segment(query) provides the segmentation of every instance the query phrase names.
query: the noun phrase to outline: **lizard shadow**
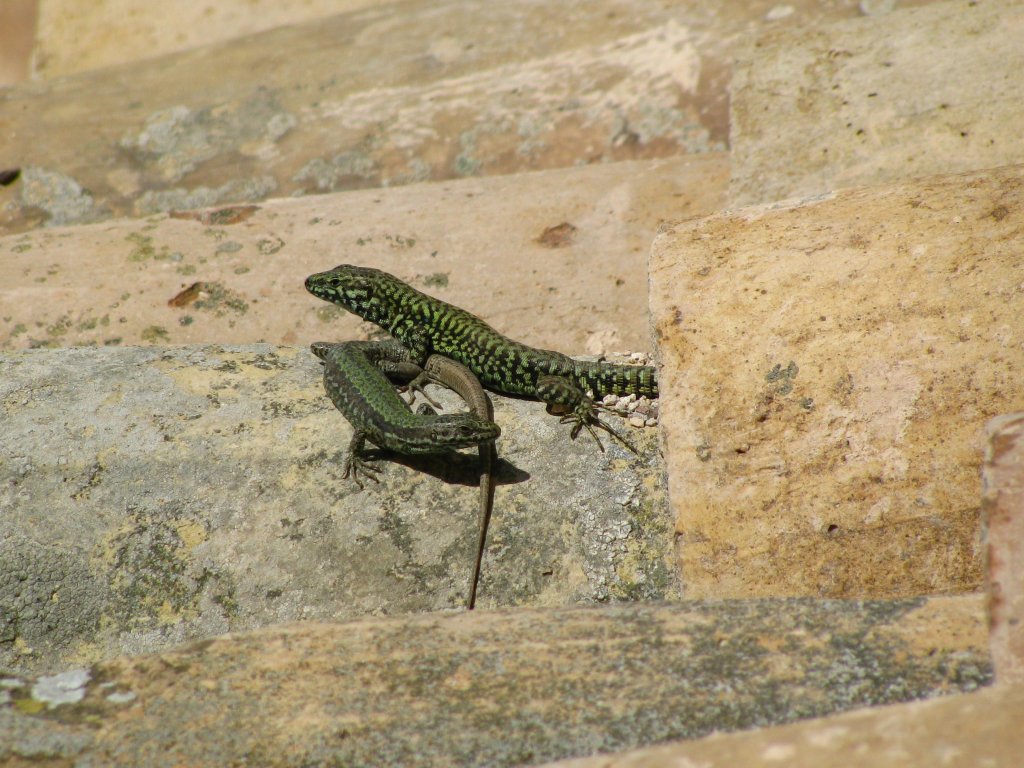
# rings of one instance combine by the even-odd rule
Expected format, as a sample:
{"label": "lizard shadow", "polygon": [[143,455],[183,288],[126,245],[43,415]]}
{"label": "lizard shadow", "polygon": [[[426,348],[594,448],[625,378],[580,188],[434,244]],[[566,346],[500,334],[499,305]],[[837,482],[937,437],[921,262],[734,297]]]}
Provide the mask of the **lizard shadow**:
{"label": "lizard shadow", "polygon": [[[408,455],[378,448],[372,448],[365,451],[365,459],[399,464],[415,471],[431,475],[448,484],[457,485],[478,486],[480,481],[480,459],[478,455],[461,453],[453,450],[435,454]],[[506,485],[522,483],[530,479],[530,474],[500,456],[493,462],[492,471],[495,485]]]}

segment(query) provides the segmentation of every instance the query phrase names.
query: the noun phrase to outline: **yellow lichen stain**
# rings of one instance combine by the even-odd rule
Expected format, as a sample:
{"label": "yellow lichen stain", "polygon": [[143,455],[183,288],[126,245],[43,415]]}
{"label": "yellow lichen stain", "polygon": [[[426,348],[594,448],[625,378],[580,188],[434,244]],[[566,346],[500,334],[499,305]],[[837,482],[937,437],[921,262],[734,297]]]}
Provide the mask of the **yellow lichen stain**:
{"label": "yellow lichen stain", "polygon": [[198,616],[198,612],[194,610],[176,611],[169,601],[165,600],[160,603],[156,613],[156,618],[160,623],[168,626],[177,624],[181,622],[196,618]]}
{"label": "yellow lichen stain", "polygon": [[185,553],[190,552],[198,545],[207,540],[207,533],[205,527],[197,521],[191,520],[180,520],[175,523],[175,527],[182,542],[182,549]]}
{"label": "yellow lichen stain", "polygon": [[[127,569],[120,561],[124,556],[125,544],[138,534],[140,524],[138,520],[128,519],[107,535],[102,543],[94,552],[93,558],[98,571],[111,573],[110,586],[116,592],[134,594],[139,590],[135,580],[140,578],[133,561],[139,556],[131,547],[127,550],[130,564]],[[171,563],[181,563],[184,567],[182,572],[189,573],[191,564],[189,554],[194,548],[207,539],[206,530],[202,523],[194,520],[173,520],[162,524],[173,529],[179,538],[177,544],[163,548],[160,561],[151,567],[157,568],[170,580],[178,578],[172,575]],[[160,590],[151,588],[142,594],[132,598],[140,616],[146,614],[153,616],[162,624],[167,625],[195,619],[199,612],[194,605],[197,595],[189,595],[185,605],[177,610]],[[100,616],[101,629],[124,630],[123,626],[106,613]]]}
{"label": "yellow lichen stain", "polygon": [[784,652],[791,640],[788,636],[782,635],[759,635],[756,639],[756,644],[762,649],[768,653],[773,654],[778,654]]}
{"label": "yellow lichen stain", "polygon": [[102,407],[111,407],[116,406],[122,402],[124,398],[124,391],[119,388],[115,388],[107,392],[102,402]]}
{"label": "yellow lichen stain", "polygon": [[249,350],[227,350],[211,344],[203,350],[202,364],[182,359],[154,359],[150,364],[167,375],[185,392],[205,396],[215,392],[220,401],[240,399],[237,393],[240,389],[255,389],[257,385],[280,374],[282,369],[277,366],[262,366],[254,364],[263,356],[272,356],[285,365],[296,359],[300,349],[296,347],[272,347],[266,353]]}
{"label": "yellow lichen stain", "polygon": [[43,710],[46,706],[45,702],[39,701],[35,699],[19,699],[14,702],[14,707],[23,713],[31,715],[37,714]]}
{"label": "yellow lichen stain", "polygon": [[649,473],[642,476],[643,498],[657,498],[664,494],[664,479],[660,473]]}
{"label": "yellow lichen stain", "polygon": [[70,668],[73,667],[88,666],[102,661],[107,655],[105,651],[97,642],[87,641],[78,644],[62,661],[63,666]]}
{"label": "yellow lichen stain", "polygon": [[94,552],[93,560],[98,566],[97,571],[103,573],[111,572],[115,563],[117,554],[117,545],[136,528],[134,524],[129,519],[108,534]]}
{"label": "yellow lichen stain", "polygon": [[294,464],[290,464],[286,470],[277,478],[278,485],[282,491],[289,491],[299,487],[301,480],[299,473]]}
{"label": "yellow lichen stain", "polygon": [[613,473],[619,473],[627,471],[630,467],[632,462],[628,459],[613,459],[610,464],[609,470]]}

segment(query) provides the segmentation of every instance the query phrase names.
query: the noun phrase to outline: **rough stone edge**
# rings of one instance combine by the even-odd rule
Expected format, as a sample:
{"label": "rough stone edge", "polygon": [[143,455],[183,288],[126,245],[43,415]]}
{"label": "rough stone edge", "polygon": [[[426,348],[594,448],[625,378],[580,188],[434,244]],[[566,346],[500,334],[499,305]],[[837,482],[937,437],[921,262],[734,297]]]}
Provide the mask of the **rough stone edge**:
{"label": "rough stone edge", "polygon": [[1024,683],[1024,539],[1024,411],[994,417],[986,425],[987,442],[982,468],[982,531],[986,573],[987,603],[991,647],[997,682],[1002,685]]}

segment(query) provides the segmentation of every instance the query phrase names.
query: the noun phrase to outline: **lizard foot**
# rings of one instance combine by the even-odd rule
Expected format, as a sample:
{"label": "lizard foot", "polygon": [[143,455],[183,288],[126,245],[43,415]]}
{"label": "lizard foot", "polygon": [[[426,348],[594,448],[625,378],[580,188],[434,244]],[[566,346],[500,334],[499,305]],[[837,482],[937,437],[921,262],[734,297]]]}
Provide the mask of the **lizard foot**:
{"label": "lizard foot", "polygon": [[581,431],[585,427],[597,443],[603,453],[604,447],[595,430],[595,426],[607,432],[633,453],[638,453],[637,449],[623,436],[598,417],[598,410],[604,410],[622,415],[618,410],[597,402],[573,383],[563,377],[547,375],[538,378],[536,386],[536,395],[546,403],[548,413],[561,416],[561,423],[574,423],[569,434],[574,441]]}
{"label": "lizard foot", "polygon": [[422,371],[406,385],[401,390],[409,393],[410,396],[407,404],[412,405],[415,399],[416,393],[419,393],[429,404],[435,408],[441,408],[441,406],[426,393],[424,386],[429,383],[434,383],[434,379],[425,371]]}
{"label": "lizard foot", "polygon": [[593,402],[588,400],[579,404],[574,411],[561,417],[560,423],[573,423],[574,425],[570,432],[570,438],[575,440],[584,427],[598,444],[600,450],[604,452],[604,447],[594,427],[598,427],[611,435],[635,455],[639,453],[631,442],[599,417],[597,413],[598,409],[607,410],[614,413],[619,412],[602,404]]}
{"label": "lizard foot", "polygon": [[360,457],[355,452],[350,452],[343,461],[343,479],[348,479],[350,476],[361,491],[364,487],[359,478],[360,472],[366,478],[371,480],[376,483],[379,483],[379,479],[375,476],[383,471]]}

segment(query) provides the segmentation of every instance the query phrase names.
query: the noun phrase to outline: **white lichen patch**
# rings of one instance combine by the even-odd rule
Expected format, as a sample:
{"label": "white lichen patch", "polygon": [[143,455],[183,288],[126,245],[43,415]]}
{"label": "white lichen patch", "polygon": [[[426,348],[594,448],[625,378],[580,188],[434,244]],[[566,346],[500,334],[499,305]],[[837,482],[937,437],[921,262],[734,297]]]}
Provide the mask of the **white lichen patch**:
{"label": "white lichen patch", "polygon": [[51,676],[40,677],[32,688],[32,699],[45,703],[48,709],[52,709],[62,704],[75,703],[83,699],[86,692],[86,686],[90,679],[90,672],[85,669],[76,669]]}

